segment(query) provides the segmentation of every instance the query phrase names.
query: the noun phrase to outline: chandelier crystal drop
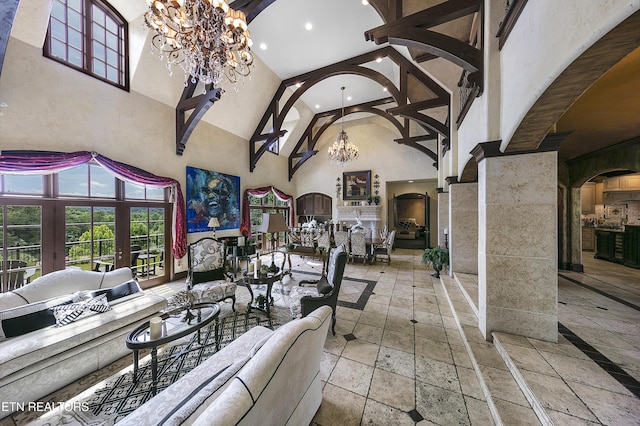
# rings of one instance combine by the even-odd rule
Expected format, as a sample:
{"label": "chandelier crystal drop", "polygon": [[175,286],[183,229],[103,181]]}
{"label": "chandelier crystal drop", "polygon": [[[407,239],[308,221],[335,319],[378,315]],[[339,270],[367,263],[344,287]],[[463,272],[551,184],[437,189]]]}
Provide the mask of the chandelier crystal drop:
{"label": "chandelier crystal drop", "polygon": [[230,8],[225,0],[149,0],[149,9],[145,14],[145,24],[155,31],[152,41],[152,50],[158,50],[160,59],[166,59],[166,64],[169,71],[174,66],[180,66],[185,74],[185,87],[190,81],[218,85],[224,76],[232,83],[236,83],[239,77],[245,77],[250,74],[253,57],[250,51],[252,40],[247,26],[245,13]]}
{"label": "chandelier crystal drop", "polygon": [[344,91],[345,87],[341,87],[342,93],[342,105],[341,122],[342,126],[337,138],[329,148],[328,151],[328,158],[330,163],[339,165],[343,167],[350,162],[357,159],[359,155],[359,150],[357,146],[351,142],[349,140],[348,136],[343,127],[344,113]]}

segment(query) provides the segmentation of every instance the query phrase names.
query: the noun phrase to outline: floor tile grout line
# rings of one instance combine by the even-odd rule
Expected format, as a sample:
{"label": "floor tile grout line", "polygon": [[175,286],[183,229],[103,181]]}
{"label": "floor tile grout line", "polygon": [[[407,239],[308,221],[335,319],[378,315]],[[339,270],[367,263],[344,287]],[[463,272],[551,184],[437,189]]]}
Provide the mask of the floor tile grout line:
{"label": "floor tile grout line", "polygon": [[476,360],[463,329],[446,286],[442,277],[439,280],[447,300],[459,333],[460,333],[462,340],[473,367],[475,374],[485,398],[491,415],[494,421],[495,425],[500,426],[504,425],[496,405],[480,370],[479,365]]}
{"label": "floor tile grout line", "polygon": [[[562,323],[558,322],[558,327],[559,333],[566,337],[572,344],[597,364],[614,379],[638,398],[640,398],[640,383],[632,376],[625,371],[616,363],[612,361],[607,357],[577,335]],[[616,373],[622,377],[617,377],[611,373]],[[623,378],[630,383],[625,383],[622,378]],[[607,361],[600,359],[595,358],[603,358]],[[590,350],[585,350],[582,348],[587,348]],[[571,336],[570,340],[567,336]]]}
{"label": "floor tile grout line", "polygon": [[618,297],[596,288],[560,273],[559,272],[558,276],[570,282],[583,287],[589,290],[615,301],[633,309],[640,311],[640,306],[634,304]]}

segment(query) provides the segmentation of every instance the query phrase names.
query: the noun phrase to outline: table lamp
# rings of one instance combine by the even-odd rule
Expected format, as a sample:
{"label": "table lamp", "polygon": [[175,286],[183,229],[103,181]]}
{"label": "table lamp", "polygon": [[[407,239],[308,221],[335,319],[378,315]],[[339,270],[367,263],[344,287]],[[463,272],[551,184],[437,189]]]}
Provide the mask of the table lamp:
{"label": "table lamp", "polygon": [[268,233],[272,234],[271,243],[272,241],[272,262],[269,268],[269,271],[274,273],[278,271],[278,267],[276,266],[274,261],[275,249],[275,239],[273,235],[275,233],[286,231],[290,231],[286,223],[283,215],[278,213],[263,213],[262,218],[262,222],[259,228],[258,227],[258,232],[264,233]]}
{"label": "table lamp", "polygon": [[213,217],[209,220],[208,225],[208,227],[213,229],[213,238],[215,238],[215,229],[220,226],[219,222],[217,218],[218,217]]}

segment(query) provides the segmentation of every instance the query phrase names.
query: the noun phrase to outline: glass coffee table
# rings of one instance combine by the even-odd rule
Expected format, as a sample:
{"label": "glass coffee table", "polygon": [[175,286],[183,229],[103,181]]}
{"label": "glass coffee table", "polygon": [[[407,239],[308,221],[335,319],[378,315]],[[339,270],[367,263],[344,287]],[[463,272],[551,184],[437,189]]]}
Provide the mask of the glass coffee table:
{"label": "glass coffee table", "polygon": [[[175,341],[194,332],[197,334],[179,354],[174,355],[174,359],[181,355],[190,351],[196,342],[201,345],[201,339],[200,330],[215,321],[215,340],[216,350],[219,350],[219,323],[218,318],[221,308],[215,303],[202,303],[187,307],[182,307],[171,310],[158,315],[163,321],[163,330],[160,338],[151,338],[150,322],[146,321],[131,332],[126,339],[126,346],[133,351],[134,365],[134,381],[138,380],[138,373],[139,351],[145,349],[151,349],[152,392],[155,396],[157,390],[158,368],[157,351],[158,347]],[[165,369],[172,364],[168,363]]]}

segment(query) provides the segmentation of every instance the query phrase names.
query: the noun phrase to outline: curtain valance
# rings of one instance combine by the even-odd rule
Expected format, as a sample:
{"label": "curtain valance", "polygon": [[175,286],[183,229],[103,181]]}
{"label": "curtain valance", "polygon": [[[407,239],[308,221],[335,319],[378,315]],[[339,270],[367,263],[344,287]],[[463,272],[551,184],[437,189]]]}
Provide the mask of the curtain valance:
{"label": "curtain valance", "polygon": [[113,160],[94,152],[82,151],[68,153],[48,151],[3,151],[0,155],[0,172],[12,174],[50,174],[60,172],[89,162],[93,160],[120,179],[132,183],[171,189],[171,200],[174,206],[172,222],[172,253],[175,258],[181,258],[185,256],[187,243],[185,221],[185,203],[179,182],[174,179],[158,176],[130,165]]}
{"label": "curtain valance", "polygon": [[283,192],[272,186],[253,189],[245,189],[243,196],[242,219],[240,230],[242,235],[247,236],[251,235],[250,205],[249,200],[249,196],[254,196],[260,198],[264,197],[272,191],[278,200],[285,202],[289,202],[290,226],[294,226],[294,217],[293,196],[286,194]]}

